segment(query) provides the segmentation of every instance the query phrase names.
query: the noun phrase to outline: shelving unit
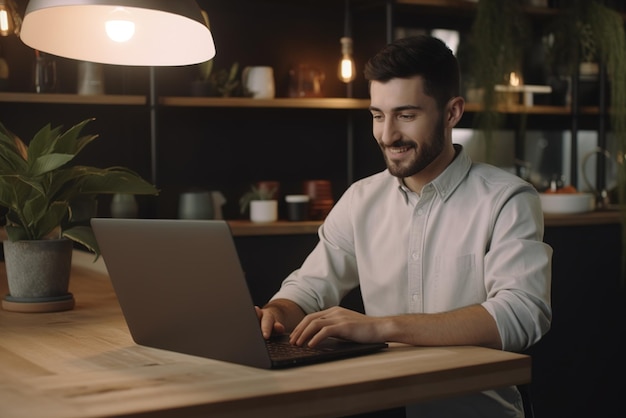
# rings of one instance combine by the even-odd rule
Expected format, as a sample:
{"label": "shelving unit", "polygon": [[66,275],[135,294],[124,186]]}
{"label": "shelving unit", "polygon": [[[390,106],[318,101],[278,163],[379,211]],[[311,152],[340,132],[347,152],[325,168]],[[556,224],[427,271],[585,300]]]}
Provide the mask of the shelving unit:
{"label": "shelving unit", "polygon": [[[103,107],[128,106],[136,107],[142,119],[136,122],[150,126],[157,125],[155,121],[151,120],[151,113],[156,107],[160,124],[173,122],[172,116],[166,116],[167,122],[162,122],[164,114],[180,115],[181,111],[201,115],[202,108],[217,109],[221,116],[231,109],[258,109],[263,115],[276,116],[277,124],[281,119],[283,109],[298,118],[308,111],[328,111],[328,113],[320,113],[321,118],[331,114],[335,117],[344,118],[345,124],[340,128],[345,139],[344,149],[348,156],[345,162],[345,181],[348,185],[353,179],[354,154],[359,151],[353,140],[353,116],[360,119],[361,111],[367,111],[370,99],[329,97],[323,98],[298,98],[254,99],[237,97],[229,98],[203,97],[191,97],[180,95],[161,94],[161,89],[157,88],[156,97],[149,95],[107,95],[85,96],[74,94],[46,94],[7,92],[0,92],[0,103],[100,106],[98,112]],[[374,2],[354,0],[352,3],[356,8],[373,7],[382,12],[381,6],[386,6],[385,10],[410,15],[423,15],[444,16],[453,20],[457,17],[469,23],[476,11],[476,3],[464,0],[406,0],[380,1],[373,6]],[[529,115],[538,120],[544,116],[557,116],[565,118],[574,115],[586,115],[594,117],[601,114],[600,107],[584,107],[575,110],[565,106],[552,106],[536,105],[532,106],[511,105],[498,107],[498,111],[506,115],[521,116]],[[548,8],[525,6],[524,10],[538,20],[556,15],[559,11]],[[466,103],[466,110],[469,119],[482,110],[480,103]],[[392,15],[384,22],[384,16],[377,17],[382,23],[393,25]],[[159,142],[179,140],[170,133],[168,138],[159,138]],[[194,134],[187,126],[183,136],[188,137]],[[169,173],[162,173],[159,178],[166,177]],[[324,3],[324,7],[330,7],[330,3]],[[197,124],[201,126],[202,122],[198,119]],[[376,37],[383,36],[377,32]],[[234,130],[240,128],[235,125]]]}

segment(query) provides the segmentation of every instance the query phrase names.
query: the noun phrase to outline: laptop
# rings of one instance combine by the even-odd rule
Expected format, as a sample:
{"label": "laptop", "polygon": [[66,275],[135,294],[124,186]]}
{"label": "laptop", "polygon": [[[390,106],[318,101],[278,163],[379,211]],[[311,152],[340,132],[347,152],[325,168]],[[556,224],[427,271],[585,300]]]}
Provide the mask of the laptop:
{"label": "laptop", "polygon": [[[296,347],[289,344],[285,335],[266,341],[262,336],[259,323],[230,229],[225,220],[195,220],[92,218],[91,223],[114,289],[133,340],[141,345],[266,369],[289,367],[326,361],[370,353],[384,349],[388,344],[361,344],[338,339],[328,339],[311,351],[306,347]],[[274,346],[298,350],[300,354],[287,356],[269,354]]]}

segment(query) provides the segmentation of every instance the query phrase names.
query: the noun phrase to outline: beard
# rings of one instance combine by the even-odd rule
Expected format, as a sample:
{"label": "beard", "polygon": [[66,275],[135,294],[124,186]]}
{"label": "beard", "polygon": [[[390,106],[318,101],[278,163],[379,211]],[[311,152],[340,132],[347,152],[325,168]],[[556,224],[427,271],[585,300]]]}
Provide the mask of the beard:
{"label": "beard", "polygon": [[444,120],[442,116],[439,120],[434,130],[431,142],[420,145],[412,141],[399,140],[393,143],[391,147],[410,147],[413,151],[413,157],[407,160],[397,161],[389,158],[385,151],[386,146],[379,143],[384,157],[387,168],[392,175],[399,178],[407,178],[420,172],[433,162],[441,153],[444,148]]}

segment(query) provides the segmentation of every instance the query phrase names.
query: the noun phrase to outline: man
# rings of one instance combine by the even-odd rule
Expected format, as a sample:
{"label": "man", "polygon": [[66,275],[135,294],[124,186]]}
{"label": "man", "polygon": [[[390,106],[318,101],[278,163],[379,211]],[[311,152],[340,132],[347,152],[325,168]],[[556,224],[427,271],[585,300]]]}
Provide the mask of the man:
{"label": "man", "polygon": [[[338,201],[319,231],[320,241],[301,267],[284,280],[281,288],[268,304],[258,310],[263,336],[290,331],[292,344],[313,346],[331,336],[363,342],[398,342],[421,346],[476,345],[511,351],[523,351],[538,341],[549,329],[551,320],[550,291],[552,249],[543,242],[543,218],[538,195],[533,187],[516,176],[489,165],[472,163],[462,146],[452,144],[452,130],[462,117],[465,102],[460,96],[458,63],[449,48],[436,38],[421,36],[399,40],[387,46],[368,62],[365,71],[370,87],[373,133],[383,153],[387,170],[354,183]],[[407,407],[408,416],[469,417],[523,417],[521,397],[516,388],[504,388],[462,397]],[[357,313],[337,306],[345,294],[360,284],[366,314]]]}

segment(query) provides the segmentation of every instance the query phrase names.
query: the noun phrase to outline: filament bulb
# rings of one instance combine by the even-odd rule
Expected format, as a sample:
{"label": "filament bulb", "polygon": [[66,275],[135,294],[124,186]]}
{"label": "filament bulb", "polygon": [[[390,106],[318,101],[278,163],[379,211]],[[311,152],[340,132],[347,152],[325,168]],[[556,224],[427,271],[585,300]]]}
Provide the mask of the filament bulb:
{"label": "filament bulb", "polygon": [[338,70],[338,76],[341,81],[345,83],[349,83],[356,78],[356,68],[352,54],[352,39],[348,37],[342,37],[340,40],[342,47],[342,58]]}

